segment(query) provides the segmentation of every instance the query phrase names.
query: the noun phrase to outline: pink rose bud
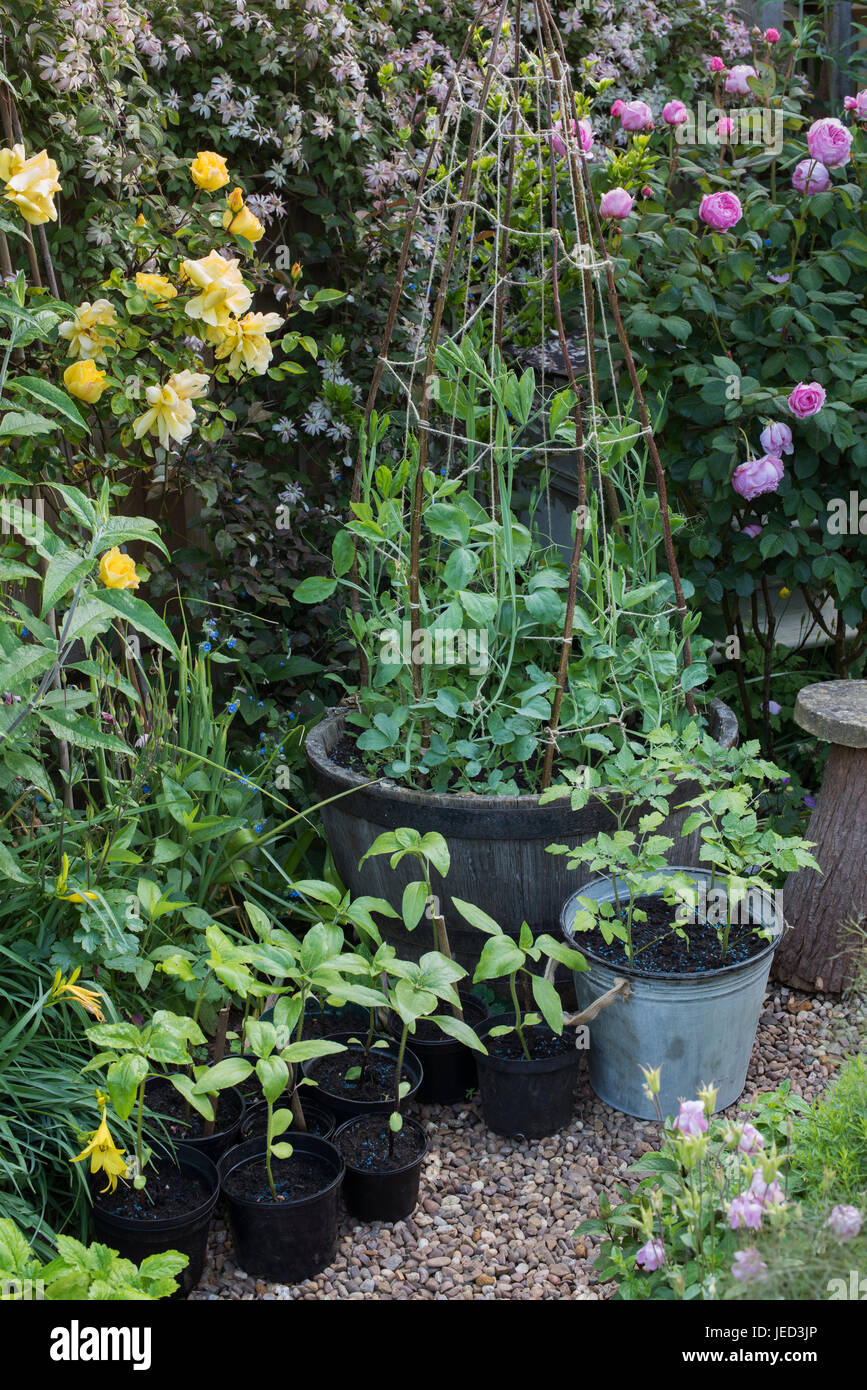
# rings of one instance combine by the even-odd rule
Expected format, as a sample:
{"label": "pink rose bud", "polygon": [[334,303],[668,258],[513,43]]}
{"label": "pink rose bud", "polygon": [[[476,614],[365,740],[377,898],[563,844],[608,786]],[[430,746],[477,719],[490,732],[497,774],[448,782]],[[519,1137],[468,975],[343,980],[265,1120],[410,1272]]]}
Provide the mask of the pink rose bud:
{"label": "pink rose bud", "polygon": [[730,141],[734,133],[734,123],[732,119],[728,117],[722,117],[718,122],[716,132],[720,140],[726,141]]}
{"label": "pink rose bud", "polygon": [[750,459],[736,469],[732,477],[732,486],[739,495],[750,501],[762,494],[776,491],[784,475],[784,466],[781,460],[771,455],[766,455],[759,459]]}
{"label": "pink rose bud", "polygon": [[779,30],[773,27],[767,29],[764,36],[767,43],[773,45],[779,42],[781,36]]}
{"label": "pink rose bud", "polygon": [[634,201],[631,195],[620,186],[609,190],[603,195],[599,207],[600,215],[604,218],[622,220],[628,217],[632,211]]}
{"label": "pink rose bud", "polygon": [[676,100],[672,100],[663,107],[662,115],[663,121],[670,126],[675,126],[683,124],[688,120],[688,114],[687,109],[683,102]]}
{"label": "pink rose bud", "polygon": [[788,398],[788,405],[793,414],[802,420],[819,413],[825,405],[826,399],[825,389],[819,383],[798,383]]}
{"label": "pink rose bud", "polygon": [[699,1100],[681,1101],[679,1112],[675,1122],[676,1127],[682,1135],[694,1137],[708,1130],[708,1122],[703,1102]]}
{"label": "pink rose bud", "polygon": [[649,106],[645,102],[638,100],[625,103],[620,113],[622,128],[633,132],[653,129],[654,125],[653,116]]}
{"label": "pink rose bud", "polygon": [[844,1243],[856,1237],[860,1232],[862,1225],[862,1218],[858,1209],[850,1205],[838,1205],[833,1208],[829,1217],[825,1224],[835,1238]]}
{"label": "pink rose bud", "polygon": [[613,103],[611,107],[611,115],[616,118],[620,116],[625,106],[625,103],[622,99],[618,98]]}
{"label": "pink rose bud", "polygon": [[707,66],[710,73],[725,72],[725,64],[722,58],[718,56],[714,56],[709,59]]}
{"label": "pink rose bud", "polygon": [[590,151],[594,140],[594,136],[591,124],[589,119],[583,118],[578,121],[577,131],[582,150],[586,153]]}
{"label": "pink rose bud", "polygon": [[751,524],[743,528],[743,534],[748,536],[752,539],[755,539],[762,533],[763,527],[757,524]]}
{"label": "pink rose bud", "polygon": [[867,121],[867,89],[857,92],[855,97],[848,96],[845,98],[844,105],[846,110],[855,112],[857,119],[863,121]]}
{"label": "pink rose bud", "polygon": [[660,1268],[665,1263],[665,1251],[662,1241],[658,1239],[650,1239],[645,1244],[636,1254],[635,1259],[636,1265],[644,1268],[648,1273]]}
{"label": "pink rose bud", "polygon": [[648,198],[653,196],[653,189],[648,185],[646,185],[642,188],[641,193],[643,198]]}
{"label": "pink rose bud", "polygon": [[825,165],[815,159],[807,159],[798,163],[793,172],[792,179],[793,186],[802,193],[811,195],[826,191],[832,186],[832,179],[829,171]]}
{"label": "pink rose bud", "polygon": [[813,123],[807,133],[808,150],[813,159],[819,161],[829,168],[839,167],[849,162],[851,145],[853,140],[852,132],[836,118],[824,118]]}
{"label": "pink rose bud", "polygon": [[739,222],[744,212],[739,199],[735,194],[725,191],[712,194],[705,195],[700,205],[699,216],[711,229],[719,231],[727,231]]}
{"label": "pink rose bud", "polygon": [[748,79],[757,77],[756,70],[750,65],[734,65],[728,73],[724,86],[727,92],[740,95],[751,95],[751,90],[748,85]]}
{"label": "pink rose bud", "polygon": [[784,423],[770,422],[760,435],[760,442],[766,453],[780,458],[785,454],[790,455],[794,452],[793,437],[790,427]]}

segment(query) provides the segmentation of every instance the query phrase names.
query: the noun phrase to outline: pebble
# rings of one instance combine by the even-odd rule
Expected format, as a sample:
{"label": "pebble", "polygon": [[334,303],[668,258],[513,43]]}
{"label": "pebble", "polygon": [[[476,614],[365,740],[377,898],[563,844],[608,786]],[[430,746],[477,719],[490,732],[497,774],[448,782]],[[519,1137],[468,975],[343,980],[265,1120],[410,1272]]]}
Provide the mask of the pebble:
{"label": "pebble", "polygon": [[[210,1235],[205,1272],[191,1298],[195,1301],[234,1300],[563,1300],[604,1300],[614,1289],[599,1283],[593,1269],[596,1247],[591,1237],[574,1237],[575,1227],[597,1213],[602,1192],[615,1196],[617,1183],[633,1181],[626,1172],[630,1163],[656,1145],[658,1126],[613,1111],[595,1097],[582,1070],[573,1123],[559,1135],[536,1142],[501,1138],[485,1129],[478,1099],[455,1108],[421,1107],[416,1111],[432,1141],[422,1169],[420,1204],[411,1218],[401,1223],[362,1225],[344,1215],[334,1264],[314,1278],[293,1286],[259,1280],[238,1268],[224,1210],[218,1206]],[[858,1051],[867,1027],[867,1001],[854,997],[846,1001],[771,987],[761,1017],[743,1102],[790,1077],[792,1091],[810,1102],[825,1088],[845,1057]]]}

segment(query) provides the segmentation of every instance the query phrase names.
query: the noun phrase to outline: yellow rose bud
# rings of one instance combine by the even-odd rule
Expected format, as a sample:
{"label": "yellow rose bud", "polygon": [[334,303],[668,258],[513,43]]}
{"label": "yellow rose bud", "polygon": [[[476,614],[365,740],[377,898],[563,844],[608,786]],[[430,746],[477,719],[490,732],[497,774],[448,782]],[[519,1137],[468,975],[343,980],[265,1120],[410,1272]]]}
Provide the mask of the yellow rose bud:
{"label": "yellow rose bud", "polygon": [[296,261],[292,266],[290,274],[293,281],[297,281],[301,277],[302,271],[302,267],[300,263]]}
{"label": "yellow rose bud", "polygon": [[791,595],[791,591],[787,586],[782,586],[779,592],[781,598],[787,598]]}
{"label": "yellow rose bud", "polygon": [[142,213],[139,213],[134,224],[138,227],[143,227],[147,225],[146,219]]}
{"label": "yellow rose bud", "polygon": [[264,226],[247,207],[243,206],[233,219],[229,212],[223,217],[224,225],[234,235],[241,236],[254,243],[260,240],[264,234]]}
{"label": "yellow rose bud", "polygon": [[164,302],[177,296],[178,292],[175,286],[165,277],[158,274],[140,272],[135,275],[135,286],[149,298]]}
{"label": "yellow rose bud", "polygon": [[229,180],[226,162],[224,157],[212,151],[199,151],[195,160],[191,163],[190,172],[193,181],[196,186],[208,192],[214,192],[227,184]]}
{"label": "yellow rose bud", "polygon": [[99,577],[105,587],[115,589],[136,589],[139,585],[139,580],[135,571],[135,563],[131,556],[121,553],[118,547],[113,547],[101,557],[99,568]]}
{"label": "yellow rose bud", "polygon": [[91,359],[82,359],[69,365],[64,372],[63,377],[64,383],[69,394],[89,404],[95,404],[109,385],[106,375]]}
{"label": "yellow rose bud", "polygon": [[244,205],[244,195],[243,190],[239,187],[235,187],[227,200],[227,206],[231,212],[236,213],[240,212]]}

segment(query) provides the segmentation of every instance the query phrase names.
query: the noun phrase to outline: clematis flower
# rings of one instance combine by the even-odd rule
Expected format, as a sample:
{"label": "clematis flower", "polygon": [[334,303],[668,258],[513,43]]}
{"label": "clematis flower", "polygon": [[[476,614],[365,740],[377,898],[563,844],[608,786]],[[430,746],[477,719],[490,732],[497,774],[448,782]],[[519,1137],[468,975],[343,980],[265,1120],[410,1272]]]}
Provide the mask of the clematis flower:
{"label": "clematis flower", "polygon": [[851,145],[853,140],[853,133],[836,118],[824,118],[814,122],[807,132],[807,143],[809,152],[813,159],[817,160],[829,168],[839,167],[849,162]]}
{"label": "clematis flower", "polygon": [[697,1136],[708,1130],[708,1122],[704,1104],[700,1099],[691,1101],[681,1101],[678,1115],[675,1121],[675,1126],[683,1136]]}
{"label": "clematis flower", "polygon": [[145,394],[149,409],[134,422],[134,436],[139,439],[149,432],[156,434],[163,448],[169,450],[172,441],[183,443],[189,438],[195,418],[195,410],[190,401],[206,395],[208,387],[208,376],[185,370],[169,377],[165,385],[148,387]]}
{"label": "clematis flower", "polygon": [[736,469],[732,478],[732,486],[736,492],[747,500],[751,500],[762,494],[776,491],[784,475],[785,470],[782,460],[772,455],[765,455],[761,458],[748,460]]}
{"label": "clematis flower", "polygon": [[790,455],[794,452],[793,436],[790,427],[784,423],[770,422],[762,432],[760,436],[760,442],[766,453],[781,458],[783,454]]}
{"label": "clematis flower", "polygon": [[728,231],[739,222],[743,214],[742,204],[736,194],[725,191],[703,196],[699,211],[699,218],[714,230],[721,231]]}
{"label": "clematis flower", "polygon": [[648,1272],[652,1272],[660,1268],[665,1262],[665,1252],[663,1242],[658,1239],[650,1239],[637,1252],[635,1258],[636,1265],[642,1267]]}
{"label": "clematis flower", "polygon": [[70,1162],[79,1162],[89,1157],[91,1174],[102,1170],[108,1182],[101,1192],[115,1191],[118,1178],[126,1178],[128,1171],[128,1167],[123,1156],[124,1151],[118,1148],[109,1130],[106,1118],[106,1105],[103,1099],[100,1104],[101,1116],[99,1127],[87,1137],[89,1141],[83,1151]]}
{"label": "clematis flower", "polygon": [[89,404],[95,404],[109,385],[106,375],[91,359],[84,359],[71,363],[65,370],[63,376],[64,383],[69,394]]}
{"label": "clematis flower", "polygon": [[231,316],[239,317],[249,309],[252,301],[252,294],[243,281],[237,259],[226,259],[216,251],[212,251],[203,260],[182,260],[181,267],[184,274],[200,292],[186,304],[185,311],[189,317],[200,320],[213,327],[225,326]]}
{"label": "clematis flower", "polygon": [[792,183],[797,190],[805,194],[811,195],[827,191],[832,185],[831,175],[827,167],[816,159],[806,159],[798,163],[793,170]]}
{"label": "clematis flower", "polygon": [[195,159],[190,166],[190,175],[195,185],[204,191],[213,192],[218,190],[230,181],[225,158],[213,151],[199,151]]}
{"label": "clematis flower", "polygon": [[138,272],[135,277],[136,287],[149,298],[163,303],[178,296],[178,291],[168,278],[158,274]]}
{"label": "clematis flower", "polygon": [[749,79],[758,77],[755,68],[750,65],[734,65],[728,73],[724,84],[726,92],[741,95],[751,95],[751,90],[748,84]]}
{"label": "clematis flower", "polygon": [[763,527],[757,524],[751,524],[744,527],[741,533],[748,536],[752,539],[755,539],[762,533]]}
{"label": "clematis flower", "polygon": [[820,412],[826,403],[826,393],[824,389],[818,382],[800,383],[793,390],[788,399],[788,405],[793,414],[802,419],[808,418]]}
{"label": "clematis flower", "polygon": [[0,179],[6,186],[3,196],[17,206],[24,220],[34,226],[57,220],[57,213],[52,196],[61,190],[56,162],[48,157],[46,149],[27,158],[23,144],[17,144],[0,150]]}
{"label": "clematis flower", "polygon": [[117,318],[113,305],[106,299],[98,299],[92,303],[84,302],[75,311],[75,317],[70,321],[59,326],[57,335],[68,342],[68,356],[84,358],[103,363],[107,360],[106,350],[113,345],[113,335],[105,331],[116,326]]}
{"label": "clematis flower", "polygon": [[622,186],[608,190],[602,197],[599,207],[601,217],[617,220],[623,220],[632,213],[634,201],[632,197]]}
{"label": "clematis flower", "polygon": [[216,359],[228,359],[229,373],[238,377],[244,370],[260,376],[266,371],[272,356],[272,345],[267,336],[281,326],[283,319],[277,314],[248,313],[239,320],[233,319],[220,329],[209,331],[209,340],[220,343],[215,352]]}
{"label": "clematis flower", "polygon": [[[782,706],[777,702],[771,699],[761,706],[772,716],[778,716],[782,711]],[[790,591],[787,591],[787,594],[782,596],[787,596]],[[745,1149],[744,1152],[748,1152],[750,1151]]]}
{"label": "clematis flower", "polygon": [[844,1243],[854,1239],[860,1232],[862,1225],[862,1218],[858,1209],[851,1205],[837,1205],[832,1210],[829,1217],[825,1223],[826,1227],[837,1240]]}

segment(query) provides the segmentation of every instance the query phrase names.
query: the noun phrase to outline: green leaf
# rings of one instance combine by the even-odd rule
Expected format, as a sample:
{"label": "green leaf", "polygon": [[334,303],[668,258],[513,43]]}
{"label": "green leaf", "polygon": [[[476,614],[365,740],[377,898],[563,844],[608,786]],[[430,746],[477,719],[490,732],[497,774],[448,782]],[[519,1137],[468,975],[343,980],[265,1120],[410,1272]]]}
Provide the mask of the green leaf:
{"label": "green leaf", "polygon": [[56,709],[49,712],[41,708],[38,712],[39,717],[58,739],[86,749],[102,748],[128,756],[132,756],[132,750],[119,738],[98,728],[90,718],[85,716],[74,716]]}
{"label": "green leaf", "polygon": [[50,433],[59,428],[59,422],[51,420],[28,411],[11,411],[0,417],[0,437],[31,437],[37,435]]}
{"label": "green leaf", "polygon": [[295,589],[293,595],[296,601],[306,604],[314,604],[322,602],[331,597],[337,586],[337,579],[314,576],[310,576],[299,584]]}
{"label": "green leaf", "polygon": [[503,936],[502,929],[495,920],[475,905],[453,896],[452,904],[471,925],[491,936]]}
{"label": "green leaf", "polygon": [[107,1071],[107,1084],[113,1107],[121,1120],[125,1120],[130,1114],[135,1103],[139,1086],[148,1074],[149,1068],[146,1057],[131,1053],[110,1064]]}
{"label": "green leaf", "polygon": [[487,1049],[470,1026],[464,1021],[453,1016],[445,1015],[434,1015],[431,1019],[443,1032],[475,1051],[487,1055]]}
{"label": "green leaf", "polygon": [[24,376],[17,377],[8,384],[8,388],[23,392],[56,410],[73,424],[82,429],[88,428],[69,396],[53,384],[38,377]]}
{"label": "green leaf", "polygon": [[285,1090],[289,1080],[289,1069],[285,1060],[281,1057],[272,1056],[267,1058],[260,1058],[256,1065],[256,1073],[260,1082],[265,1100],[273,1104]]}
{"label": "green leaf", "polygon": [[0,689],[14,688],[21,682],[31,680],[49,668],[55,662],[55,653],[36,644],[27,643],[19,646],[12,656],[0,662]]}
{"label": "green leaf", "polygon": [[546,1022],[553,1032],[558,1034],[562,1033],[564,1024],[562,1003],[552,982],[540,975],[532,975],[532,989],[534,998]]}
{"label": "green leaf", "polygon": [[346,531],[341,531],[336,534],[332,543],[332,555],[335,574],[341,577],[350,571],[355,555],[355,545],[351,534]]}
{"label": "green leaf", "polygon": [[168,650],[173,656],[178,657],[177,646],[166,625],[147,603],[125,590],[102,588],[91,596],[101,604],[124,618],[137,629]]}
{"label": "green leaf", "polygon": [[404,890],[402,900],[402,915],[404,923],[408,929],[412,930],[417,926],[424,912],[428,896],[426,884],[422,881],[415,881],[408,884]]}
{"label": "green leaf", "polygon": [[492,937],[486,942],[473,978],[475,983],[481,980],[499,978],[514,973],[523,966],[525,959],[524,953],[510,937],[501,934]]}
{"label": "green leaf", "polygon": [[253,1073],[253,1065],[248,1061],[239,1057],[224,1058],[224,1059],[210,1067],[197,1078],[194,1090],[196,1094],[206,1094],[219,1091],[228,1087],[237,1086],[248,1078]]}
{"label": "green leaf", "polygon": [[64,546],[50,560],[47,567],[43,588],[41,613],[43,617],[91,571],[92,561],[78,551]]}

